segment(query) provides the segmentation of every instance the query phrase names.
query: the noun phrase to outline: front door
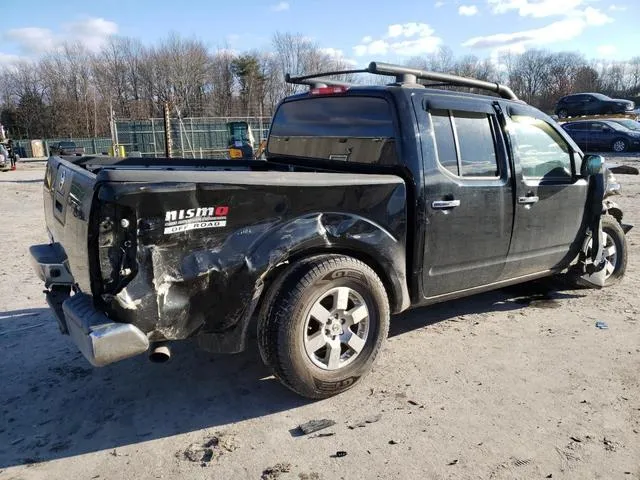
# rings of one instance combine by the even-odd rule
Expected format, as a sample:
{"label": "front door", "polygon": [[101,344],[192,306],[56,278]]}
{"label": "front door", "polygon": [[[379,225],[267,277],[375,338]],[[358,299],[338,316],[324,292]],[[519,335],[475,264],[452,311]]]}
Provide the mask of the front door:
{"label": "front door", "polygon": [[423,137],[425,221],[422,283],[423,297],[430,298],[493,283],[500,278],[505,264],[510,242],[513,218],[513,194],[510,171],[504,141],[495,111],[490,103],[430,94],[422,98],[414,97],[414,105]]}
{"label": "front door", "polygon": [[530,109],[509,107],[509,136],[516,166],[516,206],[513,236],[504,275],[507,279],[563,267],[576,256],[584,238],[584,216],[588,190],[588,181],[579,175],[580,155],[575,153],[556,127]]}
{"label": "front door", "polygon": [[603,151],[601,150],[610,146],[611,129],[607,125],[601,122],[589,122],[588,132],[588,147],[587,152],[592,152]]}

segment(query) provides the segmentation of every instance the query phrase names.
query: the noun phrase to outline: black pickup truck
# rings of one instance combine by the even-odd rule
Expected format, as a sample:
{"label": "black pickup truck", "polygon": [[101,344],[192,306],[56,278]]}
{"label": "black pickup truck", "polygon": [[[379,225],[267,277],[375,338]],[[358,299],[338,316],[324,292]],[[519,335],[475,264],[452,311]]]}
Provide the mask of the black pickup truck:
{"label": "black pickup truck", "polygon": [[[388,86],[347,85],[316,75],[286,79],[309,87],[309,91],[283,99],[274,115],[264,161],[231,161],[90,157],[72,160],[50,157],[44,181],[44,204],[50,243],[31,247],[34,266],[47,287],[47,298],[63,333],[69,334],[87,359],[96,367],[146,352],[156,361],[168,360],[171,342],[195,337],[202,349],[230,354],[244,350],[250,328],[256,328],[261,356],[282,383],[303,396],[322,399],[348,389],[368,372],[387,335],[390,316],[406,310],[567,271],[591,285],[602,286],[617,282],[625,272],[627,254],[621,210],[602,206],[605,187],[601,156],[584,156],[572,139],[548,116],[518,100],[507,86],[374,62],[359,72],[396,77]],[[426,82],[493,92],[490,96],[424,86]]]}

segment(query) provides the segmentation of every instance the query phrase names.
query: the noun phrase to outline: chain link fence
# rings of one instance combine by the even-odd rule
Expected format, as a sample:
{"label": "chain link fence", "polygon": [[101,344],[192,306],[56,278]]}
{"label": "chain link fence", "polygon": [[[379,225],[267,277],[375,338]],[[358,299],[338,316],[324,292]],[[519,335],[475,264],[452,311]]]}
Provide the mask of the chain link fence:
{"label": "chain link fence", "polygon": [[[232,122],[247,122],[251,130],[253,146],[256,150],[261,140],[267,138],[271,122],[271,117],[196,117],[180,119],[171,118],[170,129],[172,141],[172,155],[176,157],[197,158],[227,158],[230,135],[228,124]],[[138,154],[149,157],[165,157],[165,145],[164,122],[162,118],[152,118],[147,120],[136,121],[130,120],[116,120],[115,126],[118,144],[124,147],[126,155]],[[73,141],[79,147],[84,147],[86,155],[109,154],[112,146],[112,139],[108,137],[96,138],[58,138],[30,140],[14,140],[17,154],[24,158],[48,156],[50,146],[61,141]]]}
{"label": "chain link fence", "polygon": [[[242,121],[247,122],[253,135],[253,147],[256,148],[261,140],[266,138],[270,127],[271,117],[195,117],[182,119],[171,119],[170,128],[172,143],[172,155],[176,157],[197,158],[226,158],[228,154],[228,146],[230,138],[228,123]],[[165,157],[164,121],[160,118],[153,118],[148,120],[139,121],[121,120],[116,121],[118,144],[124,146],[127,156],[137,151],[141,156]]]}
{"label": "chain link fence", "polygon": [[27,158],[48,156],[49,149],[52,145],[61,141],[73,141],[79,147],[84,147],[86,154],[91,155],[107,154],[111,146],[112,142],[111,138],[100,137],[98,138],[60,138],[25,140],[14,140],[14,147],[18,155],[22,158]]}

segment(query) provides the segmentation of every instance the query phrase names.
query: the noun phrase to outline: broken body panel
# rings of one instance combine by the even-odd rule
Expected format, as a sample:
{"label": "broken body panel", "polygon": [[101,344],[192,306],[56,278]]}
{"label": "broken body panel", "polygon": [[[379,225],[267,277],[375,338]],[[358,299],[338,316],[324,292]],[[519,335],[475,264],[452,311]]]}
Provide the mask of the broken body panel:
{"label": "broken body panel", "polygon": [[137,326],[153,342],[184,339],[196,335],[203,348],[217,352],[234,353],[243,350],[246,331],[265,285],[275,270],[300,255],[313,252],[348,253],[374,263],[385,280],[395,302],[394,311],[400,311],[409,305],[406,283],[405,246],[407,216],[404,180],[394,175],[348,175],[325,173],[200,169],[99,169],[97,174],[55,158],[50,160],[48,178],[55,178],[45,189],[48,225],[54,238],[62,240],[78,289],[93,296],[95,304],[112,319]]}

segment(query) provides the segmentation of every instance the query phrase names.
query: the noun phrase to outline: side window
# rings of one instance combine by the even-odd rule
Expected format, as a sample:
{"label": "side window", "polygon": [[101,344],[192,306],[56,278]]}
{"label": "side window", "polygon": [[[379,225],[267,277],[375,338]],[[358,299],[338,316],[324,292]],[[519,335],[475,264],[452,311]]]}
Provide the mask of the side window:
{"label": "side window", "polygon": [[434,130],[438,160],[441,165],[455,175],[462,177],[486,177],[495,178],[499,176],[494,135],[490,116],[486,113],[440,110],[430,110],[431,119]]}
{"label": "side window", "polygon": [[465,112],[457,112],[453,111],[453,119],[458,139],[461,176],[488,177],[498,177],[498,171],[494,137],[489,115],[485,113]]}
{"label": "side window", "polygon": [[515,115],[511,117],[510,133],[513,140],[514,152],[522,167],[524,178],[537,178],[561,180],[568,180],[572,178],[572,159],[569,147],[565,141],[553,127],[542,120],[527,116]]}
{"label": "side window", "polygon": [[459,175],[458,163],[454,136],[451,121],[448,110],[432,110],[430,113],[436,139],[436,144],[438,159],[441,165],[455,175]]}

